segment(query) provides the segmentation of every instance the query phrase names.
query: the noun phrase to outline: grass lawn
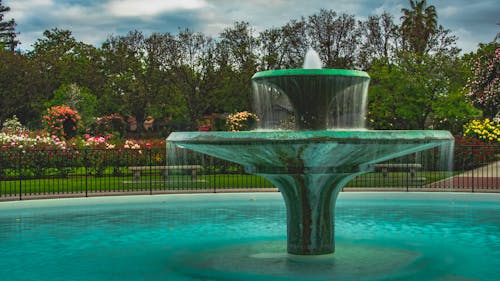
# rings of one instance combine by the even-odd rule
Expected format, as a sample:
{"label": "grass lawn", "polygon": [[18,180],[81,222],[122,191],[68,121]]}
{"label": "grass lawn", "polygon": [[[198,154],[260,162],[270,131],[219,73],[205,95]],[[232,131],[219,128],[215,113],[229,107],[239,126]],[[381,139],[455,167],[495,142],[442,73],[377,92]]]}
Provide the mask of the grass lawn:
{"label": "grass lawn", "polygon": [[[14,194],[19,194],[19,189],[24,194],[69,193],[120,191],[178,190],[205,189],[209,190],[235,188],[268,188],[273,186],[270,182],[259,176],[243,174],[226,174],[200,175],[193,181],[190,175],[170,175],[166,181],[159,174],[146,175],[142,176],[140,181],[134,181],[132,174],[114,175],[108,171],[101,176],[70,175],[64,178],[54,175],[42,179],[4,180],[0,181],[0,196],[8,196]],[[345,187],[397,187],[406,186],[417,187],[449,177],[451,173],[439,172],[418,172],[413,179],[406,173],[393,172],[384,177],[381,173],[370,173],[359,176],[348,183]]]}
{"label": "grass lawn", "polygon": [[170,176],[166,181],[160,176],[146,176],[141,178],[141,181],[134,181],[132,176],[111,176],[107,175],[99,177],[89,176],[70,176],[66,178],[52,177],[54,178],[16,180],[0,181],[0,196],[4,196],[12,194],[18,194],[20,189],[25,194],[66,193],[102,192],[109,191],[124,191],[159,190],[178,190],[203,189],[246,188],[263,188],[272,187],[271,183],[260,177],[252,175],[236,175],[218,174],[216,175],[200,175],[193,181],[190,176],[178,175]]}
{"label": "grass lawn", "polygon": [[417,172],[413,178],[408,173],[402,172],[390,172],[385,176],[381,173],[368,173],[357,177],[349,182],[345,187],[401,187],[403,186],[416,187],[428,184],[442,180],[451,176],[459,172],[450,173],[452,172],[430,171],[425,171],[421,172]]}

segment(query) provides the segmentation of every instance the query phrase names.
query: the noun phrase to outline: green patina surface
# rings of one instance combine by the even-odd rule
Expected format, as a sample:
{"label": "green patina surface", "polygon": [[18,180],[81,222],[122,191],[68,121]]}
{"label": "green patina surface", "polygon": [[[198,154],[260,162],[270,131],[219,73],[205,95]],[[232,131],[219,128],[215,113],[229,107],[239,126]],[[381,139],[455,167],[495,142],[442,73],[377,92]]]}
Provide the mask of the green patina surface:
{"label": "green patina surface", "polygon": [[268,77],[283,76],[294,76],[315,75],[341,76],[350,76],[370,78],[370,77],[366,72],[354,70],[338,69],[284,69],[282,70],[273,70],[258,72],[253,75],[252,79],[256,79]]}
{"label": "green patina surface", "polygon": [[432,140],[454,140],[453,136],[447,131],[431,130],[396,130],[392,131],[372,130],[325,130],[321,131],[254,131],[232,132],[175,132],[169,136],[168,141],[176,143],[229,143],[248,142],[252,143],[263,142],[279,142],[298,141],[302,140],[310,142],[319,141],[337,141],[341,142],[348,141],[356,141],[360,142],[367,141],[374,143],[378,141],[385,141],[396,142],[396,140],[404,140],[408,142],[418,142]]}

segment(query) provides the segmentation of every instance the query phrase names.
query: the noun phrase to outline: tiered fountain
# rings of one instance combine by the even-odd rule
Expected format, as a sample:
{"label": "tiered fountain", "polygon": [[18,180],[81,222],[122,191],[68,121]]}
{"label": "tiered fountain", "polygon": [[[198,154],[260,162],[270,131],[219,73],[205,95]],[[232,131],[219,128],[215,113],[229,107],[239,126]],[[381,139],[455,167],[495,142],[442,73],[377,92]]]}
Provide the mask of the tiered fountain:
{"label": "tiered fountain", "polygon": [[[364,72],[351,70],[323,69],[315,61],[320,61],[315,53],[307,53],[304,69],[292,69],[258,72],[252,78],[256,94],[256,111],[260,119],[261,129],[244,132],[177,132],[170,135],[167,140],[170,145],[182,147],[243,165],[248,173],[259,175],[271,181],[281,192],[285,201],[287,210],[287,245],[288,253],[294,255],[320,255],[331,254],[335,251],[334,234],[334,212],[337,196],[347,182],[358,175],[372,171],[375,163],[384,161],[431,148],[451,145],[454,139],[448,131],[376,131],[364,129],[364,123],[369,76]],[[284,130],[279,128],[285,123],[292,125],[296,130]]]}

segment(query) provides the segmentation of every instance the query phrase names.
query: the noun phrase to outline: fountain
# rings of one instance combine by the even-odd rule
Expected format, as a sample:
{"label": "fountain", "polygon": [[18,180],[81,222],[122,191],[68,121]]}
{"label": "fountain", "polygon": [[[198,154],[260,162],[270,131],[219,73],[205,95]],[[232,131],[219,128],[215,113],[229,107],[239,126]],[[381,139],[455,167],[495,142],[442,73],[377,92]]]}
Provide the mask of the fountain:
{"label": "fountain", "polygon": [[[369,76],[364,72],[351,70],[323,69],[312,61],[319,61],[317,55],[309,53],[302,69],[271,70],[256,73],[252,78],[256,94],[256,111],[260,119],[261,128],[253,131],[239,132],[174,132],[167,138],[169,148],[181,147],[244,165],[246,172],[264,177],[274,184],[280,191],[285,201],[287,213],[287,250],[291,257],[328,255],[335,252],[334,231],[334,213],[337,196],[347,182],[357,176],[372,171],[374,164],[431,148],[449,146],[453,144],[453,137],[447,131],[377,131],[363,129]],[[285,122],[290,123],[294,130],[283,130],[279,128]]]}

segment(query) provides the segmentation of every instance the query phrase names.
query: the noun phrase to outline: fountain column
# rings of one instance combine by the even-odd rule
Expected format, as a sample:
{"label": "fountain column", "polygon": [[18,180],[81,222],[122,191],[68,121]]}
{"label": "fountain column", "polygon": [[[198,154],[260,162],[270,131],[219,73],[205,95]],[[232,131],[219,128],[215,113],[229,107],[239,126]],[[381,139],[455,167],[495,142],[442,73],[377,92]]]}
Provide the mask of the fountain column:
{"label": "fountain column", "polygon": [[273,183],[281,192],[285,201],[287,212],[287,249],[288,253],[298,255],[321,255],[334,253],[335,249],[334,236],[334,220],[335,204],[337,196],[346,182],[353,178],[356,174],[280,174],[276,175],[264,174],[259,174]]}

